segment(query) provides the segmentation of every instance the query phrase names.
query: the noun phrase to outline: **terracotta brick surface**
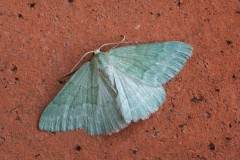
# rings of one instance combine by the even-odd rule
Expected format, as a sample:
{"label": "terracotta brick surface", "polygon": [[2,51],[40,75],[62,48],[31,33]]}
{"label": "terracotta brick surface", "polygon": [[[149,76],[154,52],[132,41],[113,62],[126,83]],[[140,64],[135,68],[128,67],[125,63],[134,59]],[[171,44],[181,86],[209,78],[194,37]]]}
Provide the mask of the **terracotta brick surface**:
{"label": "terracotta brick surface", "polygon": [[[84,0],[0,0],[0,158],[6,160],[51,159],[61,160],[65,159],[82,160],[111,159],[124,160],[128,159],[145,160],[189,159],[206,160],[214,159],[221,160],[234,160],[239,159],[240,153],[240,20],[240,2],[236,0],[176,0],[172,1],[166,0],[94,0],[90,1]],[[42,132],[37,127],[40,116],[47,105],[65,84],[57,83],[61,76],[68,73],[86,51],[93,50],[105,43],[119,41],[120,35],[124,35],[131,41],[136,41],[140,43],[145,43],[174,40],[183,41],[190,44],[194,47],[193,55],[180,73],[168,83],[164,85],[167,93],[167,99],[160,109],[147,120],[134,123],[117,133],[107,136],[91,136],[82,130],[69,132],[59,133]]]}

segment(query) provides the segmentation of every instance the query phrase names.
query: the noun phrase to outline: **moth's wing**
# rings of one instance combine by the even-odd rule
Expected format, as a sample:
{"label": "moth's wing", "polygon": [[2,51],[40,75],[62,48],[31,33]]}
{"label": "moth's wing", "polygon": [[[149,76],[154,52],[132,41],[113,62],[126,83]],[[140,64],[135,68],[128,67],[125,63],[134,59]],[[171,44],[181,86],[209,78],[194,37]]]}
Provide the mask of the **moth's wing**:
{"label": "moth's wing", "polygon": [[130,46],[116,48],[109,51],[109,56],[111,60],[113,65],[120,70],[125,74],[141,81],[148,84],[154,85],[154,86],[165,83],[176,75],[180,70],[191,55],[192,51],[192,47],[186,43],[174,41],[172,42],[168,42],[147,44]]}
{"label": "moth's wing", "polygon": [[155,86],[150,85],[142,82],[127,75],[123,72],[118,69],[113,67],[114,73],[114,78],[118,92],[119,93],[117,99],[118,103],[122,106],[121,111],[123,116],[126,121],[132,121],[136,122],[140,119],[145,119],[149,117],[151,113],[153,113],[158,110],[159,106],[164,102],[166,94],[165,93],[164,89],[161,85]]}
{"label": "moth's wing", "polygon": [[82,66],[71,78],[63,88],[53,100],[47,107],[40,118],[39,127],[41,130],[54,131],[61,131],[74,130],[82,128],[92,135],[105,134],[109,134],[119,130],[127,125],[126,121],[125,121],[120,112],[115,99],[116,98],[116,94],[113,90],[109,84],[105,83],[103,79],[96,72],[96,68],[95,64],[91,61]]}

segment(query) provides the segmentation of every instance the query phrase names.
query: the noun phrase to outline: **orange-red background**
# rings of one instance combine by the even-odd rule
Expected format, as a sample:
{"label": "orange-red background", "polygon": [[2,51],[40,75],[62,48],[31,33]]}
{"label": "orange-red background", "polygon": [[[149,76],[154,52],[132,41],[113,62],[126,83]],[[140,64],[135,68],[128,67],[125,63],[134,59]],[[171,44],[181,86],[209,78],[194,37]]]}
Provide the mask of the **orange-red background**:
{"label": "orange-red background", "polygon": [[[0,157],[7,160],[24,159],[88,159],[138,159],[143,160],[188,159],[238,159],[240,155],[240,59],[240,2],[236,0],[172,0],[137,0],[133,1],[127,0],[74,0],[70,2],[66,0],[13,0],[5,1],[1,0],[0,5]],[[93,50],[105,43],[121,40],[119,35],[125,35],[131,41],[142,43],[176,40],[187,42],[194,47],[193,55],[179,75],[164,86],[167,93],[167,99],[160,109],[147,120],[132,124],[119,132],[108,136],[90,136],[82,130],[62,133],[40,132],[37,127],[39,119],[44,109],[62,87],[57,81],[61,76],[69,72],[79,59],[86,51]]]}

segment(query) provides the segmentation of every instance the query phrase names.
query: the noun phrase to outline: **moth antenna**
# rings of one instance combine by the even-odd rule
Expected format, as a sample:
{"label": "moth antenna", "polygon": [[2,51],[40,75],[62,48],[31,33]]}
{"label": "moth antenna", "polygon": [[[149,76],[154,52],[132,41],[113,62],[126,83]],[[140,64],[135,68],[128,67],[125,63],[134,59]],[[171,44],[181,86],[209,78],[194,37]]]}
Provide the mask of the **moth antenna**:
{"label": "moth antenna", "polygon": [[78,65],[83,59],[85,57],[89,54],[92,53],[94,53],[94,51],[88,51],[90,52],[86,52],[77,63],[72,69],[71,72],[73,72]]}
{"label": "moth antenna", "polygon": [[125,36],[126,35],[122,35],[123,37],[123,39],[117,44],[113,47],[111,49],[118,47],[120,44],[125,43],[131,43],[129,42],[125,42],[126,39],[128,41]]}
{"label": "moth antenna", "polygon": [[[100,46],[98,50],[102,50],[100,49],[108,45],[112,45],[117,44],[115,46],[110,49],[112,49],[117,47],[121,44],[126,43],[134,43],[129,41],[126,39],[125,35],[121,35],[123,36],[123,38],[120,42],[116,42],[106,43],[101,46]],[[126,42],[125,43],[126,40],[128,41]]]}
{"label": "moth antenna", "polygon": [[106,43],[99,47],[100,48],[94,51],[90,51],[85,53],[77,63],[71,70],[71,71],[60,78],[61,79],[72,74],[73,73],[74,73],[76,68],[83,59],[85,57],[89,54],[91,53],[95,53],[96,51],[100,52],[101,48],[103,48],[103,47],[108,45],[112,45],[116,44],[115,46],[111,48],[111,49],[115,48],[121,44],[126,43],[135,43],[130,41],[124,42],[127,40],[125,35],[121,35],[123,36],[123,38],[120,42],[116,42]]}
{"label": "moth antenna", "polygon": [[79,64],[84,58],[85,57],[89,54],[92,53],[94,53],[94,51],[88,51],[90,52],[86,52],[80,59],[76,64],[71,70],[71,71],[60,78],[61,79],[64,77],[68,76],[75,72],[76,67],[79,65]]}

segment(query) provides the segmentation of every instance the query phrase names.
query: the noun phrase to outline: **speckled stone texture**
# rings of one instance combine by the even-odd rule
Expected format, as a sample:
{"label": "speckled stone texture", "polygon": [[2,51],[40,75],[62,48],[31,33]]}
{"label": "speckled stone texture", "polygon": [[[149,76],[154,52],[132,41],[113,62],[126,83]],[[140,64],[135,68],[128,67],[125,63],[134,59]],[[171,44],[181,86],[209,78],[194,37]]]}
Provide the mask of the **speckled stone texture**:
{"label": "speckled stone texture", "polygon": [[[212,159],[223,160],[234,160],[239,159],[240,153],[240,45],[240,0],[176,0],[172,1],[166,0],[120,0],[50,0],[46,1],[40,0],[0,0],[0,158],[4,160],[47,159],[56,160],[71,159],[76,160],[115,159],[120,160],[125,159],[148,160],[187,159],[208,160]],[[134,123],[117,133],[107,136],[98,136],[92,137],[82,130],[62,133],[41,132],[37,127],[40,116],[47,105],[64,85],[57,82],[61,76],[68,73],[86,51],[93,50],[107,42],[120,41],[120,35],[125,35],[131,41],[137,41],[141,43],[145,43],[174,40],[183,41],[190,44],[194,47],[194,53],[180,74],[164,86],[167,93],[167,99],[160,109],[147,120]]]}

